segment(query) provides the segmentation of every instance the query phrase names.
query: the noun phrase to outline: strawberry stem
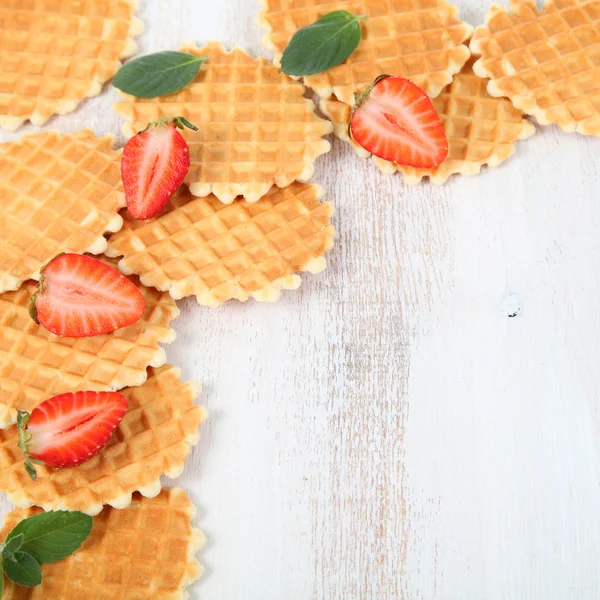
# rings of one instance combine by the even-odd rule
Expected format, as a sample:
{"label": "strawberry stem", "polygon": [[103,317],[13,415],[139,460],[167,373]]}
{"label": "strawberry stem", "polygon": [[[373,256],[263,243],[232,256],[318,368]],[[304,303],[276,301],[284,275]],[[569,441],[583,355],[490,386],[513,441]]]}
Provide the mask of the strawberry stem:
{"label": "strawberry stem", "polygon": [[[30,299],[29,306],[29,314],[32,319],[38,324],[39,324],[36,302],[38,294],[44,294],[46,290],[45,282],[43,274],[45,269],[51,261],[50,261],[41,269],[38,284],[38,292],[32,295]],[[60,253],[51,260],[53,260],[65,253]]]}
{"label": "strawberry stem", "polygon": [[348,123],[348,138],[353,139],[351,127],[352,117],[354,113],[368,98],[372,90],[381,80],[382,80],[392,76],[388,74],[381,74],[375,78],[375,80],[360,93],[354,93],[354,105],[351,112],[350,119]]}
{"label": "strawberry stem", "polygon": [[176,128],[184,130],[186,127],[194,131],[199,129],[189,121],[183,116],[178,116],[172,117],[168,117],[162,117],[158,119],[152,121],[148,123],[145,129],[139,133],[145,133],[153,127],[167,127],[173,124]]}
{"label": "strawberry stem", "polygon": [[18,446],[23,453],[25,458],[24,467],[32,480],[36,480],[37,474],[33,462],[40,464],[40,462],[30,458],[28,451],[28,444],[32,436],[27,432],[27,424],[31,415],[27,411],[19,410],[17,412],[17,424],[19,440],[18,441]]}
{"label": "strawberry stem", "polygon": [[354,96],[355,103],[354,110],[360,107],[362,103],[367,100],[372,90],[381,80],[382,80],[392,76],[388,74],[382,74],[377,76],[373,82],[366,88],[360,93],[355,93]]}
{"label": "strawberry stem", "polygon": [[33,294],[30,299],[29,306],[29,314],[32,319],[35,323],[39,324],[39,320],[38,319],[36,302],[37,298],[37,294]]}

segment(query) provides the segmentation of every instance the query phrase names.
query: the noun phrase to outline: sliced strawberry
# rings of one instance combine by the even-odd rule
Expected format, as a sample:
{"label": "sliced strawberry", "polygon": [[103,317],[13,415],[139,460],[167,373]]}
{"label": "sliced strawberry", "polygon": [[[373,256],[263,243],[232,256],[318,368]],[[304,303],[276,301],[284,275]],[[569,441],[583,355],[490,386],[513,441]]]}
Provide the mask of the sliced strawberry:
{"label": "sliced strawberry", "polygon": [[63,337],[84,337],[105,334],[137,322],[142,316],[145,306],[145,299],[134,284],[117,270],[98,260],[84,255],[74,254],[62,254],[50,261],[42,270],[37,294],[32,296],[30,310],[32,318],[50,332]]}
{"label": "sliced strawberry", "polygon": [[159,213],[165,206],[172,195],[183,182],[190,165],[190,155],[187,143],[177,129],[187,127],[196,130],[198,129],[182,117],[160,119],[150,123],[145,130],[132,137],[125,145],[121,162],[121,173],[129,212],[135,219],[148,219]]}
{"label": "sliced strawberry", "polygon": [[358,99],[351,117],[350,130],[355,141],[370,153],[385,160],[417,168],[432,168],[443,162],[448,154],[448,141],[439,117],[432,103],[423,90],[406,79],[392,76],[380,76]]}
{"label": "sliced strawberry", "polygon": [[81,391],[74,393],[67,393],[55,396],[43,402],[30,413],[23,411],[18,411],[19,446],[26,458],[25,467],[32,478],[36,479],[36,473],[32,463],[44,464],[54,467],[74,467],[89,460],[99,452],[106,444],[127,410],[128,402],[122,394],[115,392],[103,392]]}

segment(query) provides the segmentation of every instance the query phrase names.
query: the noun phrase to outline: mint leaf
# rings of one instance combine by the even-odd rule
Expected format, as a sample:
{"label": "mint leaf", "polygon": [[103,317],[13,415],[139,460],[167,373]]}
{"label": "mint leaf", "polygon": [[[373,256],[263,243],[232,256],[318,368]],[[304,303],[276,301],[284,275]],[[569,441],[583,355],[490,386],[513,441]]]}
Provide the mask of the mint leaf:
{"label": "mint leaf", "polygon": [[59,561],[77,550],[88,536],[92,527],[92,518],[80,512],[56,511],[41,513],[23,520],[9,533],[0,553],[0,599],[3,591],[3,570],[10,579],[19,585],[31,587],[41,583],[42,577],[40,564]]}
{"label": "mint leaf", "polygon": [[3,560],[4,571],[10,579],[19,585],[31,587],[41,583],[42,577],[40,566],[33,556],[24,552],[19,551],[11,555]]}
{"label": "mint leaf", "polygon": [[7,541],[3,550],[2,551],[3,556],[7,556],[19,550],[23,544],[24,536],[23,534],[18,534]]}
{"label": "mint leaf", "polygon": [[14,537],[23,534],[23,542],[20,550],[29,554],[40,564],[59,561],[76,551],[87,538],[92,528],[92,518],[80,512],[57,511],[41,513],[25,519],[15,526],[6,539],[7,546]]}
{"label": "mint leaf", "polygon": [[113,79],[112,84],[123,92],[141,98],[152,98],[177,92],[193,80],[198,73],[203,63],[209,58],[205,56],[200,57],[186,53],[171,51],[165,51],[144,56],[131,61],[122,66]]}
{"label": "mint leaf", "polygon": [[339,10],[328,13],[312,24],[298,30],[294,35],[283,53],[281,61],[281,68],[284,73],[293,76],[302,76],[315,74],[323,72],[343,62],[357,47],[361,38],[360,20],[365,16],[356,16],[344,10]]}

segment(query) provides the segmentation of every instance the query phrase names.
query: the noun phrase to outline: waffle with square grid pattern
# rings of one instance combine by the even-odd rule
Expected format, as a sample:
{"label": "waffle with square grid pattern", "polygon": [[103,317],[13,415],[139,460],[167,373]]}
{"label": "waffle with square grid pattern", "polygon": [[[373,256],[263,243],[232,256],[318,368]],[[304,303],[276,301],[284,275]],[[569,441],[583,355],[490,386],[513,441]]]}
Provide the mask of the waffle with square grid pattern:
{"label": "waffle with square grid pattern", "polygon": [[330,222],[332,207],[328,202],[321,202],[322,190],[318,185],[295,182],[283,189],[273,187],[266,196],[253,204],[239,199],[228,205],[221,203],[216,197],[196,198],[183,186],[170,201],[164,212],[153,220],[137,221],[124,214],[124,229],[110,237],[107,253],[113,257],[123,256],[118,267],[125,273],[137,273],[144,284],[168,291],[174,299],[195,295],[201,305],[216,306],[230,299],[244,301],[251,297],[263,301],[277,301],[281,289],[296,289],[301,283],[297,271],[317,273],[326,268],[325,254],[333,246],[334,230]]}
{"label": "waffle with square grid pattern", "polygon": [[481,58],[473,65],[477,76],[489,78],[488,91],[492,96],[507,96],[517,108],[535,117],[541,125],[556,124],[566,131],[589,135],[600,136],[600,0],[548,0],[541,11],[537,10],[534,2],[529,0],[513,0],[508,11],[500,5],[493,5],[486,18],[486,23],[474,31],[471,47],[474,54]]}
{"label": "waffle with square grid pattern", "polygon": [[97,138],[91,130],[82,130],[74,133],[62,135],[53,131],[24,136],[17,140],[0,145],[0,207],[2,211],[2,222],[0,226],[0,291],[15,290],[27,279],[38,279],[40,269],[60,252],[101,254],[106,247],[105,233],[117,231],[123,224],[119,211],[125,204],[120,172],[121,151],[113,150],[114,138],[109,134]]}
{"label": "waffle with square grid pattern", "polygon": [[[60,393],[82,390],[117,390],[127,386],[140,385],[146,380],[148,366],[158,367],[164,364],[166,356],[159,343],[171,343],[175,338],[175,332],[169,324],[180,312],[170,295],[140,285],[136,277],[132,277],[146,300],[146,306],[141,319],[136,323],[108,334],[82,338],[65,338],[54,335],[33,321],[29,313],[30,296],[38,289],[34,281],[27,282],[17,291],[0,294],[0,427],[6,427],[15,422],[17,408],[30,411],[47,398]],[[108,261],[115,268],[116,263]]]}
{"label": "waffle with square grid pattern", "polygon": [[[4,599],[14,600],[138,600],[145,599],[168,600],[183,600],[190,597],[185,589],[202,575],[203,569],[195,557],[206,541],[202,532],[191,526],[198,511],[181,488],[164,489],[155,498],[146,498],[136,493],[130,505],[122,510],[106,507],[94,518],[90,535],[77,552],[59,562],[42,565],[42,584],[31,588],[18,586],[6,579]],[[7,515],[0,536],[3,541],[9,531],[22,520],[40,512],[37,508],[16,508]]]}
{"label": "waffle with square grid pattern", "polygon": [[[424,177],[429,177],[433,184],[443,184],[452,174],[473,175],[479,173],[483,165],[496,166],[511,156],[515,152],[514,142],[531,136],[536,129],[507,98],[494,98],[486,92],[487,81],[474,75],[469,62],[460,74],[456,75],[450,85],[436,98],[432,100],[444,127],[449,142],[449,155],[443,163],[432,169],[420,169],[394,164],[377,157],[372,158],[378,168],[385,173],[401,172],[407,184],[416,184]],[[335,134],[351,144],[359,156],[368,157],[369,153],[348,137],[348,130],[351,108],[345,104],[332,99],[320,101],[320,109],[333,121]]]}
{"label": "waffle with square grid pattern", "polygon": [[192,446],[196,445],[199,439],[198,429],[206,417],[206,409],[193,403],[199,392],[198,386],[192,382],[180,382],[180,369],[169,365],[156,369],[150,369],[145,383],[138,387],[125,388],[122,392],[129,404],[125,415],[107,444],[98,455],[76,467],[56,469],[36,464],[37,480],[32,480],[25,470],[23,454],[17,445],[18,435],[16,424],[8,429],[0,429],[0,489],[14,505],[23,507],[35,505],[48,510],[77,510],[96,515],[106,503],[119,509],[128,506],[135,490],[146,496],[155,496],[161,489],[160,476],[165,475],[171,478],[179,477]]}
{"label": "waffle with square grid pattern", "polygon": [[131,37],[140,34],[143,26],[134,16],[136,0],[3,0],[0,4],[0,128],[15,130],[29,119],[34,125],[43,125],[52,115],[72,112],[84,98],[99,94],[103,84],[115,74],[121,64],[120,60],[135,53],[136,46]]}
{"label": "waffle with square grid pattern", "polygon": [[198,131],[185,130],[182,134],[189,145],[191,164],[185,180],[194,195],[204,197],[212,193],[223,203],[230,203],[239,195],[252,203],[264,196],[274,184],[282,188],[297,180],[307,180],[312,176],[316,157],[330,150],[330,143],[322,137],[331,132],[331,124],[315,115],[313,102],[303,96],[305,87],[288,77],[263,58],[255,59],[239,47],[227,52],[219,42],[210,42],[205,47],[183,46],[181,51],[208,58],[195,79],[179,92],[159,98],[144,99],[127,96],[115,105],[116,112],[127,119],[122,131],[129,137],[145,127],[148,122],[166,116],[182,116],[198,127]]}
{"label": "waffle with square grid pattern", "polygon": [[425,91],[431,97],[436,97],[460,70],[470,56],[466,43],[472,31],[471,26],[457,19],[458,9],[444,0],[262,0],[263,8],[257,19],[260,26],[267,30],[262,45],[277,52],[276,62],[296,31],[314,22],[331,11],[344,10],[356,15],[367,15],[361,22],[362,38],[356,50],[341,64],[323,73],[304,77],[304,84],[314,90],[322,98],[333,96],[349,105],[354,103],[354,94],[362,91],[381,74],[387,74],[406,77]]}

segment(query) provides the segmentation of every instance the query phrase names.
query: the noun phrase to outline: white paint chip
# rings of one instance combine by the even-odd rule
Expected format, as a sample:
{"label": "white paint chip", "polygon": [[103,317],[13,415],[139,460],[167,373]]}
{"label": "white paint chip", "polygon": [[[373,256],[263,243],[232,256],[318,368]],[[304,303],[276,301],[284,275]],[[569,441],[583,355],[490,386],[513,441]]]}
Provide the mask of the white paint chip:
{"label": "white paint chip", "polygon": [[521,302],[520,297],[516,294],[512,293],[505,296],[501,303],[500,312],[505,316],[511,318],[516,317],[521,311]]}

